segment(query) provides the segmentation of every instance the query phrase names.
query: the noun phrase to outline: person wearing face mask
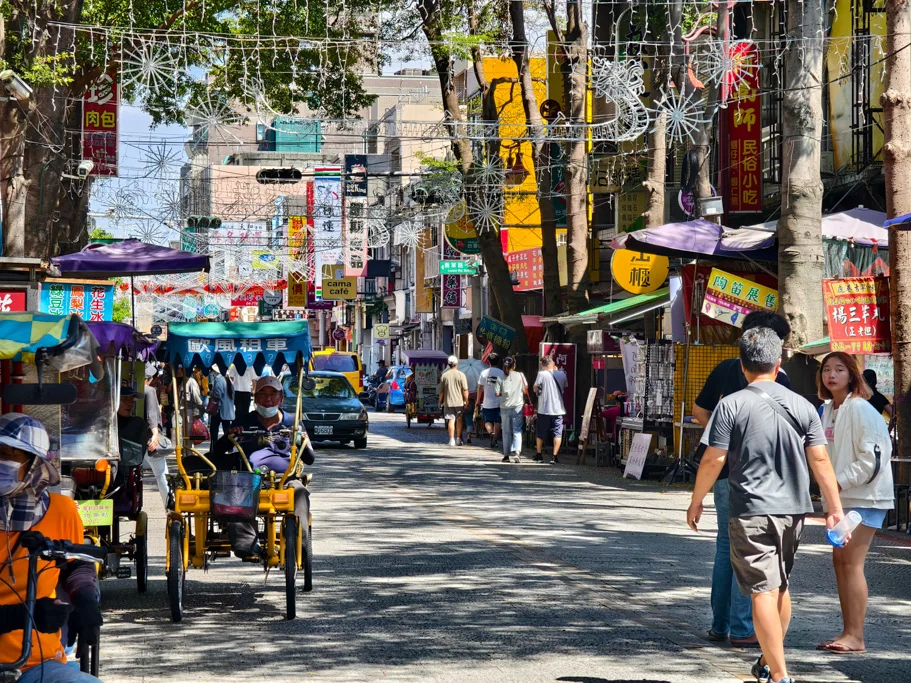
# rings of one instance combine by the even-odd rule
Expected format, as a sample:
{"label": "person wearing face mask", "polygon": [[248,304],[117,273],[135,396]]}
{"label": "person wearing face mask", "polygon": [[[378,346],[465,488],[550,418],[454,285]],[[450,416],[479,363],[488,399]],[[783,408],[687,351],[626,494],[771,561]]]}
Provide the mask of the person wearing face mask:
{"label": "person wearing face mask", "polygon": [[[48,456],[50,444],[47,432],[38,420],[20,413],[6,413],[0,417],[0,555],[7,555],[0,565],[0,662],[14,662],[21,654],[23,626],[27,618],[22,599],[27,587],[27,553],[21,544],[22,532],[38,531],[50,540],[65,540],[79,544],[84,543],[84,529],[77,507],[70,498],[47,491],[60,483],[60,475]],[[78,635],[88,644],[97,643],[97,632],[103,621],[96,595],[97,579],[94,564],[71,560],[61,567],[54,562],[39,560],[38,567],[31,655],[19,679],[19,683],[99,683],[99,679],[67,666],[64,644],[61,639],[61,629],[68,619],[71,641]],[[58,600],[58,583],[69,596],[70,604]]]}
{"label": "person wearing face mask", "polygon": [[[290,463],[291,444],[289,438],[278,436],[265,446],[261,446],[259,436],[236,437],[243,431],[256,431],[279,432],[283,429],[294,429],[294,415],[280,409],[284,398],[283,387],[276,376],[264,376],[257,380],[253,388],[254,411],[236,420],[225,436],[217,441],[213,453],[213,463],[220,469],[241,469],[242,465],[228,436],[235,436],[254,470],[258,469],[262,472],[273,471],[279,475],[285,472]],[[249,561],[257,561],[261,556],[261,548],[254,523],[236,522],[228,525],[228,532],[235,555]],[[293,479],[287,483],[295,492],[295,514],[303,521],[306,532],[306,521],[309,517],[309,493],[301,481]],[[313,465],[316,456],[307,437],[301,450],[301,458],[306,465]]]}

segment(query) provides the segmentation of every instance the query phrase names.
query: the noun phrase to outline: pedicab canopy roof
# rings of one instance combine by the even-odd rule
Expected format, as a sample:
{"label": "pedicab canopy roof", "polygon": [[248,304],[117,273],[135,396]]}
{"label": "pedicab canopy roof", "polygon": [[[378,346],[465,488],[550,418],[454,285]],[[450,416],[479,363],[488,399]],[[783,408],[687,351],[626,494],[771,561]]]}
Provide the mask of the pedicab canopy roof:
{"label": "pedicab canopy roof", "polygon": [[87,324],[92,334],[98,341],[101,355],[116,356],[120,353],[126,359],[148,360],[158,346],[158,342],[148,338],[129,325],[115,322],[89,322]]}
{"label": "pedicab canopy roof", "polygon": [[255,323],[173,323],[168,326],[167,359],[173,365],[181,364],[188,368],[195,366],[209,368],[216,362],[225,369],[233,363],[242,371],[249,365],[253,365],[259,371],[264,364],[279,370],[284,362],[292,366],[300,355],[305,362],[312,356],[312,349],[307,320],[294,321]]}
{"label": "pedicab canopy roof", "polygon": [[107,278],[203,271],[209,271],[209,257],[205,255],[181,251],[157,245],[147,244],[137,240],[130,239],[110,244],[89,244],[79,252],[52,258],[51,263],[59,269],[62,274],[78,274],[82,277]]}
{"label": "pedicab canopy roof", "polygon": [[403,354],[409,364],[412,362],[428,362],[446,365],[449,356],[446,352],[435,350],[422,350],[403,350]]}
{"label": "pedicab canopy roof", "polygon": [[92,364],[92,374],[99,380],[103,375],[103,370],[98,360],[98,344],[87,326],[78,315],[58,315],[30,312],[16,313],[0,313],[0,360],[11,360],[34,364],[36,352],[40,349],[46,350],[52,367],[61,372]]}

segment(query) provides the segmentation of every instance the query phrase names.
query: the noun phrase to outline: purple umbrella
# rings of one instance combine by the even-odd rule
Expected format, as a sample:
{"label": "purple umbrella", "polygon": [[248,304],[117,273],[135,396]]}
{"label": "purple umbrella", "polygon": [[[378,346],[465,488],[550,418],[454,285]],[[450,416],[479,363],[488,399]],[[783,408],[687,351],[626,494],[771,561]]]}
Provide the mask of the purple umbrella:
{"label": "purple umbrella", "polygon": [[203,271],[209,271],[209,259],[207,255],[186,252],[156,245],[149,244],[133,239],[129,239],[109,244],[90,244],[78,253],[51,258],[52,265],[57,267],[62,274],[72,274],[87,278],[110,278]]}
{"label": "purple umbrella", "polygon": [[749,229],[730,229],[700,218],[688,222],[671,223],[617,236],[611,240],[611,247],[615,249],[623,248],[646,253],[663,255],[673,258],[694,258],[707,257],[773,261],[777,261],[776,233]]}

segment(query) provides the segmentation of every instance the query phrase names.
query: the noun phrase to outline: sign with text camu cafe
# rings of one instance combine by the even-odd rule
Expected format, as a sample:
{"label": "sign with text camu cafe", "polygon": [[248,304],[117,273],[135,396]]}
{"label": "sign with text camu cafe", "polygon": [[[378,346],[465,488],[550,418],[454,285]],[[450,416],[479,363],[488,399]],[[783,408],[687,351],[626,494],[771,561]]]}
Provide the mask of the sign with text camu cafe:
{"label": "sign with text camu cafe", "polygon": [[41,312],[57,315],[75,314],[87,321],[113,321],[114,285],[86,284],[55,282],[43,282],[41,287],[39,308]]}
{"label": "sign with text camu cafe", "polygon": [[823,294],[827,317],[831,350],[855,354],[887,353],[891,351],[890,296],[888,277],[859,277],[853,278],[823,280]]}

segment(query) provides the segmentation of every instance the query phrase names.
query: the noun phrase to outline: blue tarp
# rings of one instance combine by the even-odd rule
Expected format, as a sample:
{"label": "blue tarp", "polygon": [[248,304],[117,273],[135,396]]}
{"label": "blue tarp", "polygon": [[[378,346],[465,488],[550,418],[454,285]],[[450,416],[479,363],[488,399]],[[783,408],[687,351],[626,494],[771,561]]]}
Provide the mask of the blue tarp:
{"label": "blue tarp", "polygon": [[305,363],[313,353],[307,320],[297,321],[262,323],[173,323],[169,325],[166,347],[167,360],[174,365],[181,364],[188,368],[198,366],[207,368],[217,363],[223,368],[236,364],[241,372],[247,365],[253,365],[259,372],[265,364],[278,371],[284,363],[294,365],[300,356]]}

